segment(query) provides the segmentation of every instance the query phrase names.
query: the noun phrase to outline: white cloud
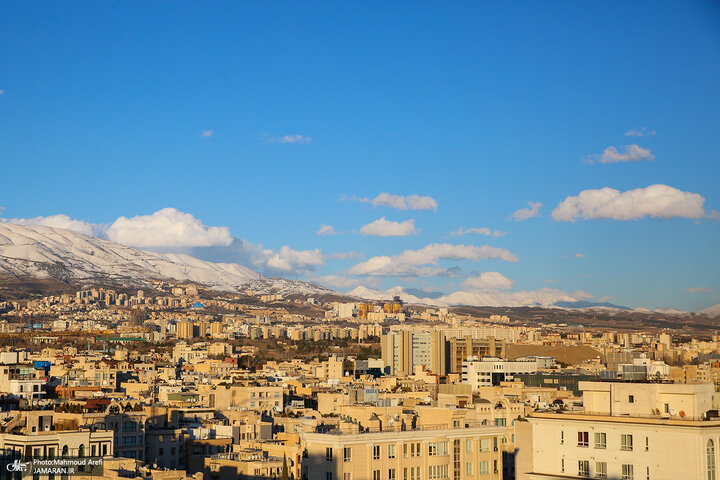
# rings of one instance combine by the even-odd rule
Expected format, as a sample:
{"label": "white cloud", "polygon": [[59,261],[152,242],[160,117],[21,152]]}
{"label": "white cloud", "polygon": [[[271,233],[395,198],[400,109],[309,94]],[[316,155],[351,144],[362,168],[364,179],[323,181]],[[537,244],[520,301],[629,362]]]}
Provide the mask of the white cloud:
{"label": "white cloud", "polygon": [[384,216],[364,226],[359,230],[364,235],[385,237],[390,236],[407,236],[419,233],[419,230],[415,228],[413,218],[402,222],[388,221]]}
{"label": "white cloud", "polygon": [[312,142],[312,137],[308,136],[298,135],[285,135],[277,137],[269,137],[267,140],[268,143],[295,144],[308,144]]}
{"label": "white cloud", "polygon": [[626,132],[624,136],[635,136],[639,137],[652,136],[656,135],[656,131],[652,130],[647,127],[643,127],[639,129],[632,129]]}
{"label": "white cloud", "polygon": [[580,300],[589,300],[594,298],[594,295],[591,294],[587,292],[580,290],[578,290],[570,294],[574,297]]}
{"label": "white cloud", "polygon": [[393,208],[401,210],[430,210],[437,211],[438,203],[432,196],[422,196],[415,194],[406,196],[402,195],[397,195],[384,192],[373,198],[341,195],[341,201],[357,201],[363,203],[369,203],[376,207],[381,206]]}
{"label": "white cloud", "polygon": [[518,260],[516,256],[507,250],[501,248],[486,246],[481,247],[470,245],[436,244],[430,244],[418,250],[407,250],[396,256],[377,256],[355,265],[348,270],[349,274],[356,275],[397,276],[433,276],[447,274],[448,269],[439,267],[439,260],[469,260],[496,259],[513,262]]}
{"label": "white cloud", "polygon": [[335,230],[333,226],[331,225],[322,224],[316,233],[321,236],[326,236],[335,235],[339,233]]}
{"label": "white cloud", "polygon": [[485,272],[477,276],[467,278],[463,281],[462,286],[469,289],[474,290],[503,289],[509,289],[513,287],[514,282],[498,272]]}
{"label": "white cloud", "polygon": [[201,135],[201,136],[206,137],[210,137],[213,135],[213,131],[211,130],[202,130]]}
{"label": "white cloud", "polygon": [[317,249],[300,251],[294,250],[288,246],[282,246],[278,252],[268,249],[263,250],[251,260],[252,264],[257,268],[274,271],[285,272],[300,272],[314,269],[316,267],[324,264],[324,259],[321,250]]}
{"label": "white cloud", "polygon": [[413,194],[406,197],[406,199],[408,206],[411,210],[430,210],[437,211],[438,206],[438,202],[433,198],[429,196],[422,196],[415,194]]}
{"label": "white cloud", "polygon": [[5,93],[5,91],[0,89],[0,95],[4,95]]}
{"label": "white cloud", "polygon": [[586,255],[582,253],[576,253],[575,256],[577,258],[586,258]]}
{"label": "white cloud", "polygon": [[529,208],[523,208],[518,210],[511,215],[515,221],[523,221],[530,218],[535,217],[539,215],[540,209],[542,207],[542,203],[538,202],[528,202]]}
{"label": "white cloud", "polygon": [[363,253],[355,251],[350,251],[348,252],[334,252],[327,255],[327,258],[334,259],[344,260],[349,259],[360,259],[365,256]]}
{"label": "white cloud", "polygon": [[705,199],[699,194],[682,191],[666,185],[658,184],[623,192],[607,187],[595,190],[586,190],[581,192],[576,196],[568,197],[553,210],[552,214],[553,220],[574,222],[577,218],[592,219],[633,220],[645,217],[664,218],[680,217],[697,219],[702,217],[705,213],[703,206]]}
{"label": "white cloud", "polygon": [[7,223],[11,223],[23,225],[39,225],[57,228],[61,228],[70,230],[90,236],[97,236],[102,232],[103,226],[98,224],[94,224],[80,220],[74,219],[64,214],[49,216],[41,216],[30,218],[14,218],[6,219],[0,218],[0,222]]}
{"label": "white cloud", "polygon": [[608,302],[614,298],[613,296],[605,296],[596,300],[598,301],[596,302],[601,303]]}
{"label": "white cloud", "polygon": [[585,160],[589,163],[609,163],[626,162],[649,161],[653,161],[655,158],[649,149],[645,149],[635,144],[627,146],[622,146],[620,152],[615,146],[610,146],[605,149],[602,154],[589,155]]}
{"label": "white cloud", "polygon": [[198,219],[191,214],[182,212],[174,208],[165,208],[150,215],[140,215],[130,218],[120,217],[108,228],[106,235],[108,239],[123,244],[141,248],[156,247],[205,247],[217,245],[229,246],[233,240],[228,227],[207,227]]}
{"label": "white cloud", "polygon": [[451,236],[460,236],[468,234],[478,234],[486,236],[490,236],[499,237],[506,235],[507,232],[503,232],[496,230],[492,230],[488,228],[484,227],[480,228],[466,228],[461,227],[457,230],[450,233]]}
{"label": "white cloud", "polygon": [[708,288],[704,287],[692,287],[694,288],[689,288],[684,291],[687,293],[709,293],[713,291]]}

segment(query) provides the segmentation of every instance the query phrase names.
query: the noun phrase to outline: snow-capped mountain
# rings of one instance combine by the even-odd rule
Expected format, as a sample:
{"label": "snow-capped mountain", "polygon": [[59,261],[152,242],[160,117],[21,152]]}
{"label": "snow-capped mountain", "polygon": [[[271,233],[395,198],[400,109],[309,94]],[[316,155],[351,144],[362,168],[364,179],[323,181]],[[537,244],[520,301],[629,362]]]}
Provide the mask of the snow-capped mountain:
{"label": "snow-capped mountain", "polygon": [[425,297],[409,294],[404,288],[399,286],[386,290],[375,290],[361,286],[349,291],[347,295],[365,299],[376,300],[390,299],[397,294],[406,303],[442,306],[451,306],[468,305],[472,306],[507,307],[530,306],[552,307],[561,302],[576,302],[580,299],[559,290],[547,288],[534,291],[501,292],[495,291],[491,292],[477,291],[457,291],[440,296]]}
{"label": "snow-capped mountain", "polygon": [[23,278],[57,279],[63,281],[79,281],[105,279],[125,283],[140,283],[153,279],[174,279],[180,281],[190,281],[221,289],[235,289],[262,278],[260,274],[246,267],[233,263],[212,263],[182,254],[162,254],[140,250],[64,229],[42,226],[34,226],[0,223],[0,274]]}
{"label": "snow-capped mountain", "polygon": [[717,304],[702,310],[698,313],[704,314],[712,317],[716,317],[714,316],[720,317],[720,304]]}

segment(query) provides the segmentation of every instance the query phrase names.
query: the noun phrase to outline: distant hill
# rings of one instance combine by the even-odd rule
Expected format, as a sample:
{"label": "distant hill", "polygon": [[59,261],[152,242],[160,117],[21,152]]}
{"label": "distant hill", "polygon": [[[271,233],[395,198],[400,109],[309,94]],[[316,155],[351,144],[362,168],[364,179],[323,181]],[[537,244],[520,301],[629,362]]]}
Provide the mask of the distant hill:
{"label": "distant hill", "polygon": [[0,275],[22,281],[29,279],[48,280],[63,282],[112,281],[129,285],[146,283],[150,280],[170,280],[195,282],[212,288],[233,289],[263,278],[260,274],[242,265],[231,263],[212,263],[182,254],[163,254],[141,250],[64,229],[42,226],[34,226],[0,223]]}

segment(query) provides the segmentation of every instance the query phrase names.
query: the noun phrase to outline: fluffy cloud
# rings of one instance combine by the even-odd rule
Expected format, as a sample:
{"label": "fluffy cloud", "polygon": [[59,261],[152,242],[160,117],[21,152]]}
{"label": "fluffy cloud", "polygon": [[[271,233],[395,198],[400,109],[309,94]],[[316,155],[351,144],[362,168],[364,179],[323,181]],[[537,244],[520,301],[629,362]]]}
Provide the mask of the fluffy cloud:
{"label": "fluffy cloud", "polygon": [[206,137],[210,137],[213,135],[213,131],[211,130],[202,130],[201,135],[201,136]]}
{"label": "fluffy cloud", "polygon": [[708,288],[704,287],[696,287],[692,288],[689,288],[684,291],[687,293],[709,293],[713,291]]}
{"label": "fluffy cloud", "polygon": [[505,289],[509,289],[513,287],[514,282],[498,272],[484,272],[478,276],[470,277],[464,280],[462,284],[465,288],[472,290]]}
{"label": "fluffy cloud", "polygon": [[574,222],[577,218],[592,219],[633,220],[645,217],[664,218],[680,217],[697,219],[703,217],[705,213],[703,206],[705,199],[699,194],[682,191],[666,185],[658,184],[623,192],[607,187],[595,190],[586,190],[581,192],[576,196],[568,197],[553,210],[552,214],[553,220]]}
{"label": "fluffy cloud", "polygon": [[574,297],[580,300],[589,300],[594,298],[594,295],[591,294],[587,292],[580,290],[578,290],[570,294]]}
{"label": "fluffy cloud", "polygon": [[643,127],[640,129],[632,129],[626,132],[624,136],[634,136],[638,137],[651,136],[657,135],[655,131],[650,129],[647,127]]}
{"label": "fluffy cloud", "polygon": [[397,195],[384,192],[372,199],[366,197],[348,196],[341,196],[341,200],[346,200],[355,201],[372,204],[374,206],[381,206],[404,210],[430,210],[437,211],[438,206],[438,202],[430,196],[422,196],[415,194],[406,196],[402,195]]}
{"label": "fluffy cloud", "polygon": [[4,95],[5,93],[5,91],[0,89],[0,95]]}
{"label": "fluffy cloud", "polygon": [[486,236],[490,236],[499,237],[506,235],[507,232],[503,232],[496,230],[494,231],[490,229],[485,227],[479,228],[470,228],[466,229],[461,227],[457,230],[450,233],[451,236],[460,236],[468,234],[478,234]]}
{"label": "fluffy cloud", "polygon": [[577,258],[584,258],[582,259],[586,258],[586,255],[582,253],[576,253],[575,256]]}
{"label": "fluffy cloud", "polygon": [[269,137],[267,140],[268,143],[295,144],[308,144],[312,142],[312,137],[308,136],[298,135],[285,135],[277,137]]}
{"label": "fluffy cloud", "polygon": [[337,233],[332,225],[330,225],[322,224],[316,233],[321,236],[328,236],[337,234],[338,232]]}
{"label": "fluffy cloud", "polygon": [[486,246],[482,246],[443,244],[430,244],[418,250],[407,250],[396,256],[377,256],[355,265],[347,271],[352,275],[399,276],[433,276],[447,274],[448,270],[439,266],[439,260],[469,260],[496,259],[513,262],[518,260],[516,256],[507,250],[501,248]]}
{"label": "fluffy cloud", "polygon": [[609,163],[626,162],[649,161],[653,161],[655,158],[649,149],[645,149],[635,144],[627,146],[622,146],[620,152],[615,146],[610,146],[605,149],[602,154],[590,155],[585,159],[589,163]]}
{"label": "fluffy cloud", "polygon": [[313,271],[316,267],[324,264],[324,258],[320,249],[299,251],[294,250],[288,246],[282,246],[278,252],[269,249],[265,249],[253,257],[251,261],[254,266],[260,269],[281,272],[292,272]]}
{"label": "fluffy cloud", "polygon": [[512,214],[512,218],[516,221],[523,221],[530,218],[538,216],[540,212],[540,208],[542,207],[542,203],[538,202],[528,202],[529,208],[523,208],[518,210]]}
{"label": "fluffy cloud", "polygon": [[94,224],[80,220],[73,219],[64,214],[50,216],[41,216],[30,218],[18,218],[4,219],[0,218],[0,222],[7,223],[11,223],[25,225],[39,225],[57,228],[61,228],[70,230],[90,236],[97,236],[102,233],[103,225]]}
{"label": "fluffy cloud", "polygon": [[407,236],[419,233],[419,230],[415,228],[413,218],[402,222],[388,221],[384,216],[364,226],[359,230],[364,235],[385,237],[390,236]]}
{"label": "fluffy cloud", "polygon": [[207,227],[198,219],[191,214],[182,212],[174,208],[165,208],[150,215],[139,215],[131,218],[119,217],[106,231],[107,238],[118,243],[142,248],[155,247],[204,247],[218,245],[228,246],[234,241],[227,227]]}

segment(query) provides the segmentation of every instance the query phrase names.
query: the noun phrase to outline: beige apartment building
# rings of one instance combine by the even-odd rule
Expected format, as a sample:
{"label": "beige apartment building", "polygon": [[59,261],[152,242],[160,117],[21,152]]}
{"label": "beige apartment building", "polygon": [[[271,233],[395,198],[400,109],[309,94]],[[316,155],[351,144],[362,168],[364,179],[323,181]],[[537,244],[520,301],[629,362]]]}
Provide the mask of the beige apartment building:
{"label": "beige apartment building", "polygon": [[517,456],[516,468],[518,480],[543,480],[577,478],[601,478],[631,480],[717,479],[720,442],[720,419],[716,418],[713,404],[714,388],[713,384],[680,384],[601,382],[580,382],[580,388],[583,392],[584,412],[537,412],[528,416],[528,422],[516,422]]}
{"label": "beige apartment building", "polygon": [[499,480],[502,476],[502,454],[500,445],[504,429],[493,427],[462,427],[434,429],[431,425],[423,428],[403,431],[385,431],[369,433],[342,434],[324,433],[301,433],[301,439],[306,448],[302,461],[302,480],[432,480],[436,479]]}

